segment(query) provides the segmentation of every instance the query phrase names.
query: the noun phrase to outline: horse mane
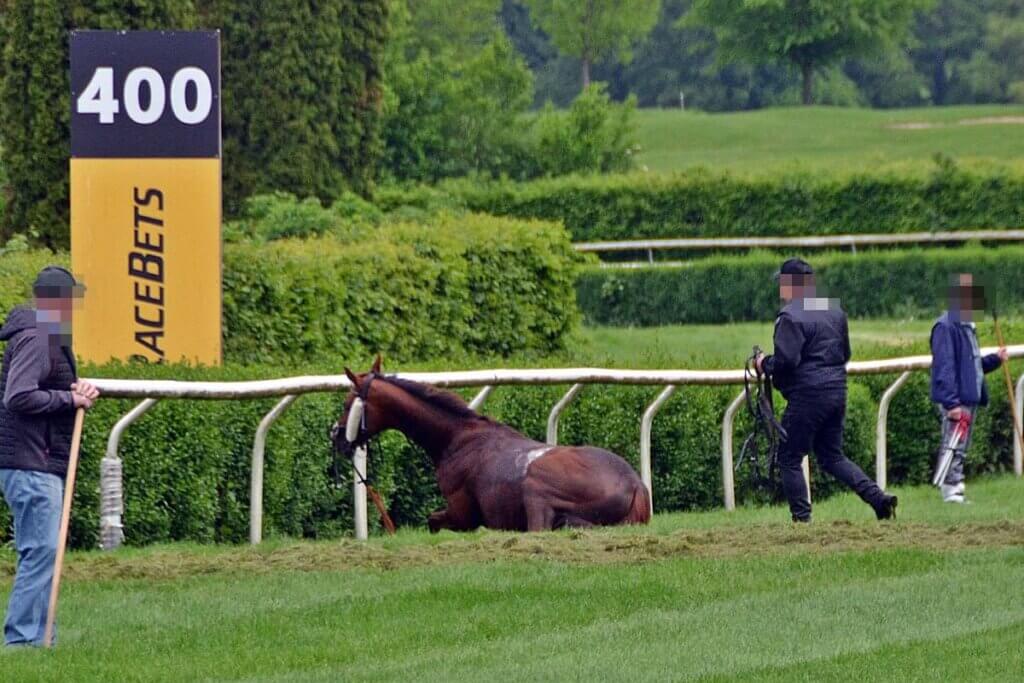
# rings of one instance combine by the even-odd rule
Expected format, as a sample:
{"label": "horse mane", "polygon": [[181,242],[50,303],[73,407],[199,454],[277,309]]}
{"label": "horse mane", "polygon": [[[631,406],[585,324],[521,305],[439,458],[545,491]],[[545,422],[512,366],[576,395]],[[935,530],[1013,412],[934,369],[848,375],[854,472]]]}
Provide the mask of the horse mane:
{"label": "horse mane", "polygon": [[404,390],[416,398],[459,418],[479,418],[483,417],[470,408],[467,402],[456,394],[428,385],[392,376],[378,376],[378,379]]}

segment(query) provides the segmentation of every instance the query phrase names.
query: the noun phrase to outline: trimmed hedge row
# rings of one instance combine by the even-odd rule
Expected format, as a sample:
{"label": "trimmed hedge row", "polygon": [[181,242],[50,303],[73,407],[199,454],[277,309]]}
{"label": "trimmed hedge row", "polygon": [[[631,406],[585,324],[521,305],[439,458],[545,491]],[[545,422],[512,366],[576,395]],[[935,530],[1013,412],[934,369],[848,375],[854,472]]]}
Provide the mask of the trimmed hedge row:
{"label": "trimmed hedge row", "polygon": [[[689,323],[715,323],[772,319],[779,307],[778,288],[772,277],[779,267],[780,256],[757,252],[742,256],[713,256],[678,267],[656,266],[625,269],[590,267],[584,270],[577,281],[577,298],[586,321],[598,324],[648,326]],[[972,272],[988,284],[987,294],[1003,309],[1019,310],[1024,299],[1024,247],[1006,246],[995,248],[968,246],[950,249],[919,249],[804,255],[816,270],[819,287],[826,295],[840,298],[845,312],[854,317],[922,315],[930,318],[946,307],[946,291],[951,273]]]}
{"label": "trimmed hedge row", "polygon": [[[311,357],[360,357],[379,351],[396,360],[432,358],[467,353],[502,357],[518,352],[548,353],[564,347],[566,335],[578,324],[574,287],[578,259],[563,229],[555,224],[472,215],[456,217],[440,216],[428,224],[394,224],[366,226],[345,241],[336,235],[308,240],[283,240],[262,244],[247,242],[224,245],[224,345],[226,361],[244,363],[299,360]],[[36,271],[49,262],[68,264],[68,255],[33,251],[0,256],[0,313],[28,298]]]}
{"label": "trimmed hedge row", "polygon": [[[126,510],[124,519],[127,542],[133,545],[176,540],[241,543],[247,539],[251,442],[256,426],[273,399],[250,401],[165,401],[157,405],[124,435],[122,442]],[[302,396],[271,429],[266,452],[264,515],[265,534],[327,538],[350,534],[352,520],[350,467],[340,462],[340,484],[334,483],[327,431],[342,409],[343,395]],[[721,506],[720,429],[722,413],[738,388],[684,387],[664,408],[653,426],[653,465],[655,504],[657,511],[706,509]],[[588,387],[561,418],[561,443],[589,443],[611,449],[638,465],[639,416],[658,391],[652,387]],[[396,433],[385,434],[375,446],[370,471],[398,525],[423,525],[428,513],[443,506],[427,456]],[[903,389],[890,408],[890,484],[921,483],[927,480],[938,437],[938,418],[927,399],[927,375],[922,373]],[[99,463],[110,427],[132,402],[104,400],[87,417],[72,526],[73,543],[80,548],[97,544]],[[989,381],[995,408],[981,412],[968,464],[969,475],[1008,470],[1012,452],[1011,425],[1002,382]],[[542,440],[548,411],[566,387],[504,387],[492,394],[484,412]],[[845,447],[849,455],[873,476],[874,424],[878,397],[893,377],[873,377],[850,385]],[[281,370],[271,367],[228,370],[149,366],[141,368],[85,368],[86,375],[221,380],[279,376]],[[764,502],[764,496],[750,491],[746,470],[736,476],[740,504]],[[837,491],[838,485],[814,467],[814,498],[818,499]],[[750,426],[742,413],[735,432],[739,443]],[[0,506],[0,529],[10,529],[5,507]]]}
{"label": "trimmed hedge row", "polygon": [[699,169],[671,175],[635,174],[611,176],[566,177],[525,183],[450,182],[440,190],[381,191],[376,200],[383,206],[444,204],[438,194],[447,194],[470,209],[491,214],[565,222],[575,242],[650,238],[774,236],[922,231],[1021,227],[1024,223],[1024,173],[996,166],[965,169],[944,160],[930,169],[824,174],[816,172],[787,173],[764,177],[747,177]]}

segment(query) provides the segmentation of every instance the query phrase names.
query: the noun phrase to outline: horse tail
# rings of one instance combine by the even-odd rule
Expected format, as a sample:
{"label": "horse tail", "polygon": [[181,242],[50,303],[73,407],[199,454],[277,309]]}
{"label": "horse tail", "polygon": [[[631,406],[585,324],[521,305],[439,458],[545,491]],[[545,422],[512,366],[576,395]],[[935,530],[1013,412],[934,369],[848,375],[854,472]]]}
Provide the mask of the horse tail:
{"label": "horse tail", "polygon": [[650,497],[646,486],[641,483],[635,487],[632,500],[627,515],[622,521],[623,524],[646,524],[650,521],[651,511]]}

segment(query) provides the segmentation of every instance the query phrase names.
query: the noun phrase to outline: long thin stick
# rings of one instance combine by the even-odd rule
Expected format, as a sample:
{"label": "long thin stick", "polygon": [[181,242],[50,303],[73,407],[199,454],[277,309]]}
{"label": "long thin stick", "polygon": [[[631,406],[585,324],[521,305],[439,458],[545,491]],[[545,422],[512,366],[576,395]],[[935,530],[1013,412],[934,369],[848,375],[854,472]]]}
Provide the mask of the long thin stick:
{"label": "long thin stick", "polygon": [[382,499],[374,487],[366,483],[366,487],[380,515],[382,524],[389,535],[394,535],[396,531],[395,525],[387,512]]}
{"label": "long thin stick", "polygon": [[47,648],[52,647],[53,630],[58,599],[60,582],[64,560],[75,481],[85,412],[84,408],[78,408],[75,417],[74,428],[65,483],[63,506],[53,575],[44,635],[44,644]]}
{"label": "long thin stick", "polygon": [[[1011,376],[1009,371],[1008,362],[1001,363],[1006,384],[1011,408],[1014,428],[1018,442],[1024,453],[1024,438],[1022,438],[1020,423],[1020,418],[1017,412],[1017,408],[1016,399]],[[999,324],[998,318],[993,310],[993,315],[994,325],[998,343],[1001,348],[1006,348]]]}

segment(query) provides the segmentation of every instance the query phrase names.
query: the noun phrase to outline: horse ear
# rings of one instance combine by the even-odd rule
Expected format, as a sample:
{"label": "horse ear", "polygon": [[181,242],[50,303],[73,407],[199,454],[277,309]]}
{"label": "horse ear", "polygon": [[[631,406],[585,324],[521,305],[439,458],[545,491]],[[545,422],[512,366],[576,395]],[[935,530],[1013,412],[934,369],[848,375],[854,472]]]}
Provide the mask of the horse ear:
{"label": "horse ear", "polygon": [[371,372],[378,374],[381,372],[382,357],[379,352],[376,356],[375,360],[371,369]]}
{"label": "horse ear", "polygon": [[352,383],[353,387],[358,389],[359,381],[357,377],[348,367],[344,367],[344,371],[346,375]]}

